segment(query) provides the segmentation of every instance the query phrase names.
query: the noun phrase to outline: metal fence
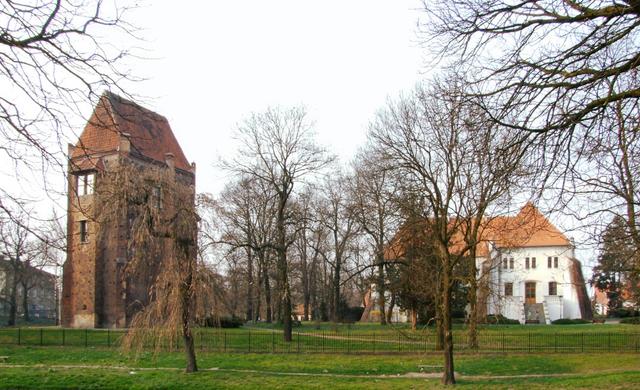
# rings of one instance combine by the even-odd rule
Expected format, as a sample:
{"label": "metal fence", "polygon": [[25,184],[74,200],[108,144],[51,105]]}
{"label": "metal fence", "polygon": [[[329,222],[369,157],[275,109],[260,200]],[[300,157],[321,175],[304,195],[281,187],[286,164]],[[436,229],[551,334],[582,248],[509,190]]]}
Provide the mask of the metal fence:
{"label": "metal fence", "polygon": [[[436,337],[434,332],[414,334],[402,332],[367,333],[318,331],[319,332],[294,332],[292,342],[285,342],[281,331],[245,330],[232,330],[199,328],[195,330],[195,343],[198,350],[206,351],[250,353],[420,353],[436,351]],[[502,352],[533,353],[587,352],[640,352],[640,333],[595,333],[583,332],[535,333],[486,332],[478,334],[478,347],[471,351],[498,353]],[[79,347],[120,347],[124,330],[41,328],[0,328],[0,345],[74,346]],[[454,350],[469,350],[464,333],[454,334]],[[161,342],[160,348],[170,350],[180,348],[180,337],[174,346],[165,342]],[[157,345],[150,338],[147,347],[153,348]]]}

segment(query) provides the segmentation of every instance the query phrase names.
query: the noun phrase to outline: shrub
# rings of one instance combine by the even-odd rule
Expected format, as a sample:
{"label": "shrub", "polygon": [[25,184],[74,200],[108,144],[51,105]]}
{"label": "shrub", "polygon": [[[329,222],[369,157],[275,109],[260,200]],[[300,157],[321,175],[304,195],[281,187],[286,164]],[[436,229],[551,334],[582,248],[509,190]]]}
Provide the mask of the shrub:
{"label": "shrub", "polygon": [[609,311],[608,316],[611,317],[620,318],[624,318],[638,316],[639,313],[633,309],[629,308],[618,308]]}
{"label": "shrub", "polygon": [[204,321],[204,326],[207,327],[230,328],[238,328],[245,324],[243,320],[237,317],[229,317],[225,316],[225,317],[216,318],[212,317],[207,317]]}
{"label": "shrub", "polygon": [[590,323],[592,322],[587,320],[581,319],[559,319],[552,321],[552,324],[557,325],[567,325],[586,324]]}
{"label": "shrub", "polygon": [[625,324],[631,324],[640,325],[640,317],[627,317],[629,318],[624,318],[620,320],[620,323]]}
{"label": "shrub", "polygon": [[511,319],[504,316],[500,314],[496,315],[487,315],[486,320],[486,324],[493,325],[501,324],[504,325],[504,324],[509,325],[518,325],[521,323],[517,320]]}

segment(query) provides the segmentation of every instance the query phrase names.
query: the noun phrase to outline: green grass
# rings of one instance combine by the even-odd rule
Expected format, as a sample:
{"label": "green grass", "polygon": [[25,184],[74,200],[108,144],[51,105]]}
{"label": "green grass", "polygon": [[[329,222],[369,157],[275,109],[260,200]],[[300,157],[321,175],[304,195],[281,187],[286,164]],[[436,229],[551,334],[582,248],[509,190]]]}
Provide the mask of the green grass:
{"label": "green grass", "polygon": [[[436,336],[433,328],[423,328],[413,332],[406,326],[393,325],[385,327],[375,324],[342,325],[306,323],[294,329],[292,343],[283,342],[281,330],[276,325],[270,328],[263,324],[236,329],[222,329],[200,328],[195,330],[195,342],[199,350],[223,352],[316,353],[354,353],[358,352],[377,353],[421,353],[435,350]],[[606,352],[619,351],[640,352],[640,328],[636,325],[603,325],[584,324],[580,325],[530,325],[526,326],[516,325],[482,326],[479,331],[479,351],[486,352]],[[118,347],[124,331],[99,330],[49,328],[0,328],[0,345],[22,345]],[[467,329],[463,327],[456,327],[453,332],[456,349],[461,350],[466,349]],[[155,345],[149,344],[149,350]]]}
{"label": "green grass", "polygon": [[[231,354],[198,352],[198,364],[202,371],[195,374],[185,374],[180,371],[185,362],[181,352],[162,353],[155,358],[147,352],[137,360],[113,349],[66,347],[0,347],[0,355],[9,356],[8,365],[0,368],[0,388],[91,388],[95,389],[124,388],[282,388],[286,389],[313,388],[368,388],[403,389],[423,387],[439,387],[439,379],[409,378],[406,374],[419,372],[421,365],[440,365],[442,357],[434,354],[409,356],[300,354],[296,355],[268,354]],[[605,387],[613,389],[631,389],[640,387],[640,361],[635,354],[474,355],[466,354],[457,356],[455,362],[459,386],[473,388],[541,388],[551,386],[566,388],[582,388]],[[544,375],[544,377],[525,377],[503,378],[508,375]]]}

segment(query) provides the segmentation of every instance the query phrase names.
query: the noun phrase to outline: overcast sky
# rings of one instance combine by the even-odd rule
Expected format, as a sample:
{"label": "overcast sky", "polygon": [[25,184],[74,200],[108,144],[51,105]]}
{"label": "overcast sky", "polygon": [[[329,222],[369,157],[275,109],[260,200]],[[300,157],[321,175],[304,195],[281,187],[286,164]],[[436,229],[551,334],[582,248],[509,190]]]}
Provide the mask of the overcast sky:
{"label": "overcast sky", "polygon": [[328,1],[245,0],[241,1],[206,1],[154,2],[130,15],[129,21],[142,29],[147,56],[155,59],[143,61],[136,71],[150,80],[133,86],[135,94],[150,97],[143,104],[167,117],[188,159],[197,163],[197,184],[199,192],[218,192],[226,180],[222,172],[214,168],[215,161],[234,152],[232,136],[237,123],[254,111],[261,112],[271,105],[304,105],[315,123],[318,141],[345,161],[349,161],[359,146],[363,144],[368,123],[387,98],[413,86],[424,77],[423,54],[417,42],[416,23],[421,14],[419,1],[375,1],[370,0]]}

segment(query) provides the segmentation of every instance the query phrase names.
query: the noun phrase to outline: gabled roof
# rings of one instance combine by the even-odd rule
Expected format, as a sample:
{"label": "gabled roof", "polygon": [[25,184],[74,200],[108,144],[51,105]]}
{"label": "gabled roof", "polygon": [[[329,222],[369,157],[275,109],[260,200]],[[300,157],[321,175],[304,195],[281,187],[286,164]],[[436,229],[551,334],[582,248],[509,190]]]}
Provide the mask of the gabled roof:
{"label": "gabled roof", "polygon": [[571,246],[572,244],[563,233],[558,230],[531,202],[527,202],[515,217],[497,217],[489,220],[486,228],[483,233],[483,240],[493,242],[496,247],[501,248],[535,247],[556,246]]}
{"label": "gabled roof", "polygon": [[[515,216],[501,216],[485,218],[479,232],[479,243],[476,249],[476,257],[489,257],[489,242],[499,249],[556,246],[572,246],[571,242],[529,201]],[[425,221],[419,221],[402,227],[390,244],[385,247],[385,259],[395,259],[403,257],[408,245],[426,241],[428,225]],[[458,253],[465,249],[463,231],[464,225],[459,225],[458,229],[453,235],[450,242],[449,249],[452,253]],[[455,219],[448,222],[452,228],[455,224]]]}
{"label": "gabled roof", "polygon": [[91,167],[91,162],[95,157],[115,151],[119,148],[121,134],[129,134],[132,155],[142,156],[160,162],[165,162],[165,153],[174,153],[175,167],[189,172],[191,167],[174,135],[166,118],[133,102],[132,102],[106,90],[99,100],[74,149],[71,153],[70,159],[88,160],[77,164],[81,168],[83,164]]}

